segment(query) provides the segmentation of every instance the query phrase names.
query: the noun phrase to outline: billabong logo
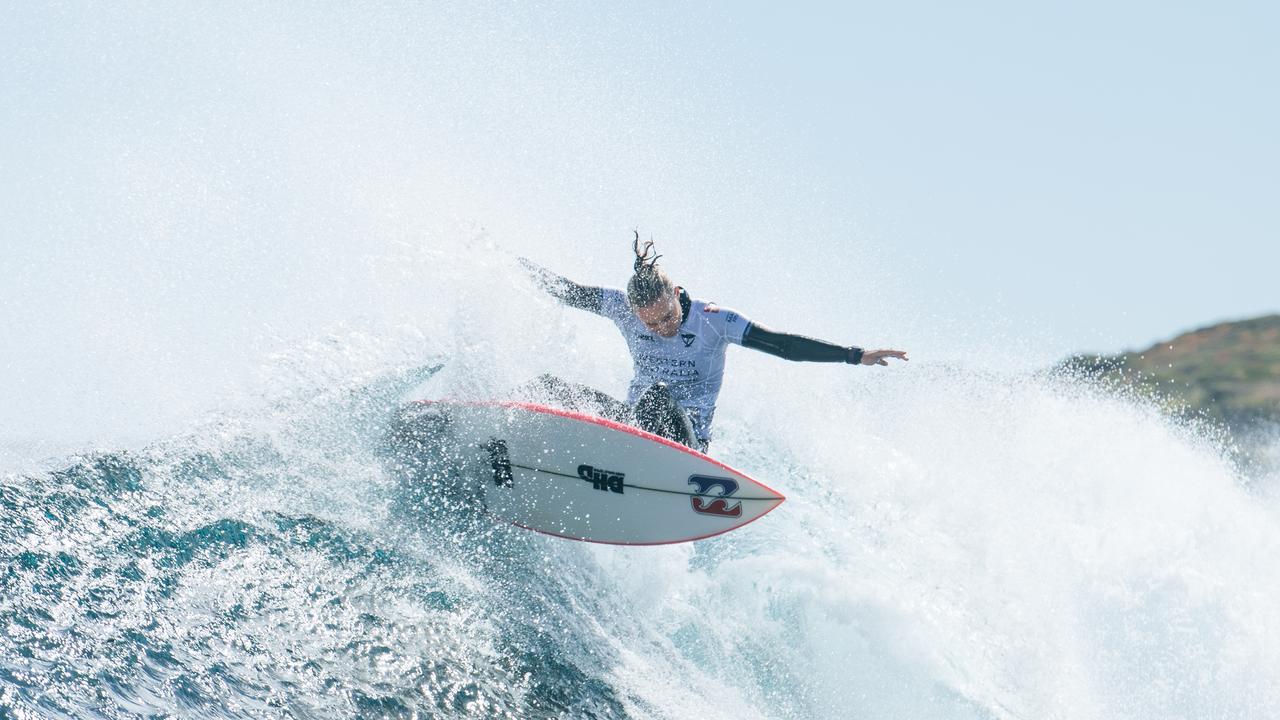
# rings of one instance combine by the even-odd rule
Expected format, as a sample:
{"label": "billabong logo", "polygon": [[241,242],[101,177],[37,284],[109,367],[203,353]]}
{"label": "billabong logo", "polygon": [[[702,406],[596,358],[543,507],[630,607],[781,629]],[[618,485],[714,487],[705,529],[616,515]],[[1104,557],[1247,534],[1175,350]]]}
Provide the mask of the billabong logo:
{"label": "billabong logo", "polygon": [[[727,499],[740,488],[738,482],[732,479],[695,475],[689,478],[688,483],[696,486],[696,495],[690,498],[692,508],[696,513],[715,516],[736,518],[741,516],[742,509],[739,501],[730,506]],[[708,498],[702,496],[712,495],[711,488],[720,488],[716,497]]]}
{"label": "billabong logo", "polygon": [[591,482],[595,490],[610,491],[623,494],[625,473],[598,469],[586,464],[577,467],[578,474],[581,479]]}
{"label": "billabong logo", "polygon": [[696,335],[690,334],[681,334],[681,337],[686,348],[690,347],[696,339]]}

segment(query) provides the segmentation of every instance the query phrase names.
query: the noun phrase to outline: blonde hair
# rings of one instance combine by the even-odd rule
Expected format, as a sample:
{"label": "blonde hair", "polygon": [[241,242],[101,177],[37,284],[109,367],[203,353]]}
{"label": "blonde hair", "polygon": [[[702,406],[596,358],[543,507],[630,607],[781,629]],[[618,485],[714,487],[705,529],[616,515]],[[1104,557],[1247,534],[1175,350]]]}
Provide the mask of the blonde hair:
{"label": "blonde hair", "polygon": [[627,299],[633,307],[649,307],[665,295],[672,293],[674,286],[664,271],[657,267],[658,254],[654,253],[652,239],[641,246],[638,231],[635,231],[633,250],[635,254],[634,273],[627,285]]}

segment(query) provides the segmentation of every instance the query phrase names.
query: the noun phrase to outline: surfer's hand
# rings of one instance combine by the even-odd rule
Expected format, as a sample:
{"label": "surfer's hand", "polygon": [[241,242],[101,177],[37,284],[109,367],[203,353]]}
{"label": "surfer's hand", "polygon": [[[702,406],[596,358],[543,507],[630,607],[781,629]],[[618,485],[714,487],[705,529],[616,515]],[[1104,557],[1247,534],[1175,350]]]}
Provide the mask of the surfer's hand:
{"label": "surfer's hand", "polygon": [[875,350],[873,351],[864,351],[861,360],[861,365],[875,365],[888,366],[886,358],[896,358],[905,361],[909,361],[905,351],[891,350]]}
{"label": "surfer's hand", "polygon": [[558,276],[525,257],[521,256],[517,256],[516,261],[528,275],[531,278],[545,289],[548,289],[556,285],[562,279]]}

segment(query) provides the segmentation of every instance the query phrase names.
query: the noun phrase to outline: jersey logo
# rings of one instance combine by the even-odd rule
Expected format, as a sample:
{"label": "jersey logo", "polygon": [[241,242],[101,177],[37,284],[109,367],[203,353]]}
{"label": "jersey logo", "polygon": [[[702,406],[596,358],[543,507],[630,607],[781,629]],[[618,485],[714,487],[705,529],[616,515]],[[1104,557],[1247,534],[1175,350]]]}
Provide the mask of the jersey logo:
{"label": "jersey logo", "polygon": [[642,340],[653,342],[656,340],[652,335],[642,334],[637,337]]}
{"label": "jersey logo", "polygon": [[690,334],[681,334],[681,338],[686,348],[691,347],[693,343],[696,339],[696,335]]}
{"label": "jersey logo", "polygon": [[740,316],[736,313],[731,311],[731,312],[726,313],[725,317],[726,319],[726,323],[734,323],[738,321]]}
{"label": "jersey logo", "polygon": [[[738,482],[732,479],[695,475],[689,478],[688,483],[696,486],[696,495],[690,498],[693,511],[700,514],[736,518],[741,516],[741,502],[735,502],[731,507],[727,499],[736,492],[739,486]],[[718,496],[707,498],[702,496],[710,495],[710,489],[719,487]]]}

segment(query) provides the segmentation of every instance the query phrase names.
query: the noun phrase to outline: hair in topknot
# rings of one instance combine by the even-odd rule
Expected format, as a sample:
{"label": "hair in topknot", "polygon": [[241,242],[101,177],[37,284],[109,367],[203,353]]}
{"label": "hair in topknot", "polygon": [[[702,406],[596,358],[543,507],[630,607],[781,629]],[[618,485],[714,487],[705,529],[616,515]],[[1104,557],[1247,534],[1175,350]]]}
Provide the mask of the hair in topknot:
{"label": "hair in topknot", "polygon": [[642,249],[638,232],[636,230],[633,248],[635,254],[634,273],[627,286],[627,298],[633,307],[648,307],[665,295],[672,293],[674,286],[664,271],[656,266],[657,261],[660,256],[654,252],[652,240],[646,242]]}

